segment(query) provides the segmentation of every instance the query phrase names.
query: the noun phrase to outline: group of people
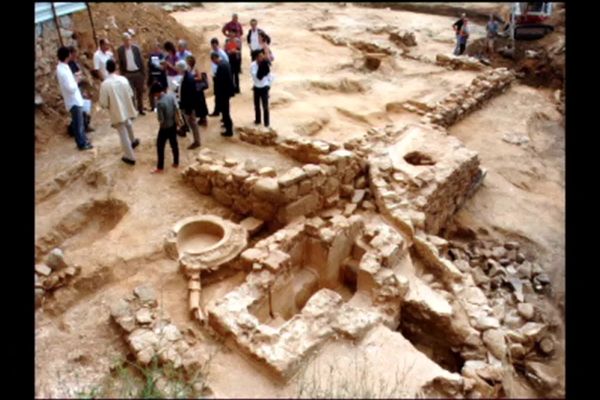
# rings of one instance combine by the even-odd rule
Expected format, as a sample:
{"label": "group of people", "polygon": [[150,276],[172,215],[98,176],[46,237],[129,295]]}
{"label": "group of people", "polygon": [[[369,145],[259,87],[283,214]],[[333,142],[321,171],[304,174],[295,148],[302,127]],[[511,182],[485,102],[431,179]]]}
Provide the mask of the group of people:
{"label": "group of people", "polygon": [[[454,51],[454,55],[462,55],[465,51],[470,32],[470,25],[467,17],[464,12],[459,19],[452,26],[456,36],[456,45]],[[493,14],[491,14],[486,25],[486,31],[487,49],[489,54],[493,53],[495,49],[495,40],[498,35],[499,29],[500,27]]]}
{"label": "group of people", "polygon": [[[204,91],[210,87],[207,73],[197,70],[196,59],[188,48],[185,40],[179,40],[176,45],[169,41],[161,45],[157,40],[145,63],[139,47],[133,43],[131,33],[123,33],[123,43],[115,53],[109,39],[100,39],[98,50],[94,53],[92,75],[100,81],[99,105],[109,112],[111,124],[118,132],[124,154],[122,161],[132,166],[136,163],[134,150],[141,142],[135,137],[131,121],[138,115],[145,115],[144,102],[144,90],[148,86],[150,109],[158,114],[159,128],[156,144],[158,161],[154,173],[162,172],[164,168],[164,149],[168,141],[173,152],[173,167],[178,167],[179,161],[178,134],[185,136],[183,132],[191,130],[193,141],[187,149],[194,149],[201,146],[199,127],[208,125],[207,116],[221,116],[222,136],[233,137],[233,123],[230,111],[230,99],[241,92],[239,75],[242,71],[242,40],[244,32],[237,15],[233,14],[231,21],[223,25],[222,32],[225,37],[224,48],[220,47],[219,38],[214,38],[210,40],[211,50],[210,55],[212,79],[215,102],[213,111],[209,114]],[[61,47],[58,51],[57,77],[65,105],[71,116],[69,131],[74,137],[78,148],[83,151],[94,147],[85,134],[93,130],[89,125],[91,112],[85,108],[81,85],[84,83],[76,49]],[[273,81],[271,67],[274,57],[270,47],[271,39],[264,31],[258,28],[256,19],[252,19],[246,39],[251,59],[250,72],[253,84],[255,115],[255,124],[270,125],[269,104],[269,91]]]}

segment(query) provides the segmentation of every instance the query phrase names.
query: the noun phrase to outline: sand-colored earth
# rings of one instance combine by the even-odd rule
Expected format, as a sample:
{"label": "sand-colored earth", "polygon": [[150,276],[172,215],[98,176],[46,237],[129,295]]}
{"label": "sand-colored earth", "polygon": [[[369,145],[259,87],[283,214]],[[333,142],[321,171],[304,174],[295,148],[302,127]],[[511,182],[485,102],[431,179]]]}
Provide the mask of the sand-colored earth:
{"label": "sand-colored earth", "polygon": [[[183,182],[178,170],[171,168],[168,146],[165,174],[150,175],[156,161],[157,116],[152,113],[134,120],[134,131],[142,144],[136,149],[137,163],[133,168],[120,162],[121,152],[117,134],[109,125],[107,112],[95,109],[91,138],[96,148],[91,152],[78,152],[71,138],[61,131],[36,154],[36,189],[91,157],[89,165],[53,193],[36,202],[36,245],[65,224],[69,226],[49,248],[39,248],[38,258],[55,246],[62,247],[70,262],[82,266],[81,278],[72,286],[59,289],[36,314],[35,348],[36,397],[76,397],[100,385],[114,361],[128,352],[109,316],[109,304],[144,282],[159,289],[159,301],[183,333],[188,327],[206,343],[207,352],[214,352],[207,382],[216,397],[296,397],[302,389],[299,377],[284,385],[269,379],[259,367],[198,329],[187,313],[186,280],[175,263],[165,257],[162,246],[164,235],[175,222],[190,215],[210,213],[234,220],[240,219],[230,210]],[[235,10],[246,30],[250,19],[255,17],[272,38],[275,82],[271,91],[271,124],[281,135],[290,132],[339,143],[364,135],[369,127],[416,122],[420,117],[389,105],[409,100],[433,104],[453,89],[469,83],[478,73],[470,71],[451,71],[434,64],[436,54],[452,52],[454,36],[450,27],[455,17],[324,3],[206,3],[201,7],[170,14],[191,32],[201,33],[205,41],[222,35],[219,29]],[[552,92],[515,83],[507,92],[491,100],[486,106],[449,128],[449,132],[479,154],[483,166],[488,172],[483,185],[456,215],[455,223],[472,229],[484,237],[517,238],[543,265],[553,279],[554,295],[549,304],[562,304],[564,289],[564,219],[565,215],[564,126]],[[327,344],[307,366],[308,374],[344,357],[363,357],[382,378],[393,382],[395,372],[380,366],[396,362],[392,355],[402,353],[406,339],[382,327],[357,344],[343,342]],[[419,61],[398,55],[386,57],[376,72],[362,69],[362,51],[332,44],[322,36],[326,33],[367,40],[384,40],[386,36],[367,32],[367,27],[390,25],[414,32],[418,44],[409,53],[432,61]],[[218,119],[210,118],[208,127],[201,129],[202,145],[237,159],[252,161],[281,171],[298,163],[268,148],[259,151],[236,138],[221,138]],[[244,48],[240,94],[231,101],[233,125],[246,125],[253,121],[253,110],[248,48]],[[243,272],[205,288],[203,302],[220,297],[244,280]],[[181,170],[192,161],[197,153],[185,149],[192,140],[180,138]],[[507,132],[528,136],[529,144],[517,146],[501,140]],[[208,70],[208,53],[196,55]],[[423,378],[419,365],[407,373]],[[564,374],[562,359],[556,360],[558,374]],[[481,25],[474,30],[473,37],[484,36]],[[514,394],[535,395],[528,388]],[[212,95],[206,101],[212,109]],[[343,371],[344,361],[335,368]]]}

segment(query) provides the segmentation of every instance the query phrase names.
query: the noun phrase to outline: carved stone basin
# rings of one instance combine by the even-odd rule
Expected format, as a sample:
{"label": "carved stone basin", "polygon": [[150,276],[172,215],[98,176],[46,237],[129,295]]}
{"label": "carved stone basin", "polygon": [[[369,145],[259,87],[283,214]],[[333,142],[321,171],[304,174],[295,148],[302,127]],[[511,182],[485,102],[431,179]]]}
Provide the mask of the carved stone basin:
{"label": "carved stone basin", "polygon": [[213,215],[204,215],[195,217],[189,217],[177,222],[167,235],[165,241],[165,250],[170,257],[179,261],[181,266],[189,277],[197,276],[202,271],[215,271],[222,265],[234,259],[247,245],[247,232],[242,226]]}

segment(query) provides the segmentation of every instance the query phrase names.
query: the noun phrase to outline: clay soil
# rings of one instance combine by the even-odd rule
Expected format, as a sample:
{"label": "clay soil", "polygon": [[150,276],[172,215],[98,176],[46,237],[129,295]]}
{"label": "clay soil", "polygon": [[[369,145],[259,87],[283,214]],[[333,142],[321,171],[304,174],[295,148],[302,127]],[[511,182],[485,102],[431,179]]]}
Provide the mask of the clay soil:
{"label": "clay soil", "polygon": [[[239,222],[234,213],[183,182],[178,170],[171,168],[168,146],[165,174],[150,175],[156,161],[157,115],[150,113],[134,120],[134,131],[142,143],[136,150],[138,162],[133,168],[120,161],[121,151],[117,134],[110,126],[106,111],[94,110],[93,152],[79,152],[61,123],[48,124],[53,139],[38,145],[36,156],[36,189],[90,157],[93,161],[56,192],[36,202],[36,246],[45,237],[60,233],[52,246],[62,247],[69,262],[82,266],[82,274],[73,285],[58,289],[36,313],[35,347],[36,397],[77,397],[99,386],[109,373],[114,360],[128,353],[123,339],[109,317],[109,304],[144,282],[159,290],[159,301],[182,332],[190,328],[214,354],[209,367],[208,384],[216,397],[296,397],[300,391],[297,378],[285,385],[274,382],[256,366],[204,333],[190,319],[187,311],[186,280],[175,262],[167,259],[162,246],[165,233],[179,219],[198,214],[214,214]],[[273,127],[283,136],[287,131],[340,143],[364,134],[368,128],[419,121],[419,115],[385,110],[388,104],[410,100],[435,102],[460,85],[467,85],[477,74],[472,71],[450,71],[436,65],[398,56],[385,58],[378,70],[371,72],[362,68],[360,51],[332,44],[320,35],[325,32],[351,36],[369,26],[388,24],[414,32],[418,45],[411,52],[433,60],[438,53],[450,54],[455,36],[450,28],[456,17],[324,3],[294,4],[241,3],[237,4],[206,3],[201,7],[170,14],[190,41],[192,50],[203,60],[201,66],[208,70],[206,43],[212,36],[221,38],[220,27],[236,11],[246,30],[250,18],[256,17],[273,40],[275,82],[271,92]],[[545,304],[561,321],[564,292],[564,217],[565,193],[563,116],[557,111],[552,89],[534,88],[517,82],[508,90],[448,129],[478,154],[487,173],[484,184],[457,214],[451,225],[473,230],[480,238],[518,239],[552,277],[553,293]],[[267,148],[259,150],[235,138],[226,140],[219,135],[219,119],[210,119],[208,127],[201,129],[202,145],[234,158],[284,170],[297,163]],[[380,369],[404,350],[386,346],[385,333],[375,332],[360,345],[334,343],[323,348],[319,357],[309,363],[313,370],[326,361],[366,354],[368,365],[380,365],[375,373],[387,380],[392,374]],[[233,98],[231,106],[234,125],[251,124],[253,115],[249,54],[246,46],[240,79],[242,94]],[[205,289],[203,302],[220,297],[244,279],[243,272]],[[191,139],[180,140],[181,170],[192,161],[196,153],[185,149]],[[530,142],[520,146],[501,141],[507,132],[527,136]],[[113,11],[119,26],[136,20],[136,15],[121,15],[116,4]],[[536,396],[526,385],[512,395]],[[159,23],[136,26],[148,35]],[[562,358],[556,361],[556,376],[564,374]],[[50,248],[41,247],[35,257],[40,261]],[[418,358],[411,373],[420,376]],[[483,35],[483,26],[477,26],[473,36]],[[212,109],[213,97],[209,96],[206,101]],[[376,38],[371,32],[360,35]]]}

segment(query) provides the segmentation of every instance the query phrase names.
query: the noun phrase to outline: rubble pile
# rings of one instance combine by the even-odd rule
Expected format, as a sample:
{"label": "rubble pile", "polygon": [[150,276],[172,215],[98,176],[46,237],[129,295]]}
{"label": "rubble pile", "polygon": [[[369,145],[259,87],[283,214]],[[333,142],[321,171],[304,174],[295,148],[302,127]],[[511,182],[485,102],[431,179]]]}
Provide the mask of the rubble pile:
{"label": "rubble pile", "polygon": [[[111,305],[110,313],[113,320],[119,327],[125,336],[126,341],[139,364],[145,366],[156,360],[159,365],[168,365],[176,370],[181,369],[189,379],[196,376],[201,370],[208,357],[199,347],[193,338],[186,337],[170,320],[158,303],[156,290],[149,286],[143,285],[135,288],[133,294],[118,300]],[[200,382],[194,389],[201,393],[206,388]]]}
{"label": "rubble pile", "polygon": [[480,74],[467,86],[453,91],[436,105],[435,109],[423,117],[423,122],[437,124],[446,127],[451,125],[471,112],[480,107],[482,103],[502,92],[505,91],[515,78],[514,73],[505,68],[498,68],[491,71]]}
{"label": "rubble pile", "polygon": [[61,249],[55,248],[48,254],[44,263],[35,264],[35,307],[37,308],[43,305],[46,296],[53,291],[70,283],[81,271],[81,267],[76,265],[70,266],[65,262],[63,253]]}

